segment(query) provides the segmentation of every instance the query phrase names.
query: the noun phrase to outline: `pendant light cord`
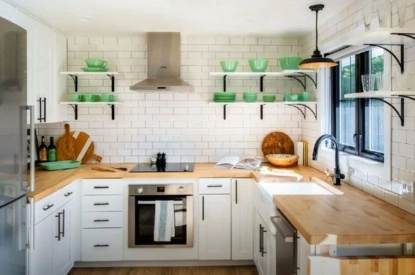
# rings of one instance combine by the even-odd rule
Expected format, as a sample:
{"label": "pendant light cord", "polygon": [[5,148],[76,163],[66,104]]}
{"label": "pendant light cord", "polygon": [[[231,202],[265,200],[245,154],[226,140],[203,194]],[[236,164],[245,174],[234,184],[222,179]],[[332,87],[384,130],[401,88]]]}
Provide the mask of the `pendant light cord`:
{"label": "pendant light cord", "polygon": [[318,10],[316,10],[316,27],[315,25],[316,33],[316,51],[320,51],[318,49]]}

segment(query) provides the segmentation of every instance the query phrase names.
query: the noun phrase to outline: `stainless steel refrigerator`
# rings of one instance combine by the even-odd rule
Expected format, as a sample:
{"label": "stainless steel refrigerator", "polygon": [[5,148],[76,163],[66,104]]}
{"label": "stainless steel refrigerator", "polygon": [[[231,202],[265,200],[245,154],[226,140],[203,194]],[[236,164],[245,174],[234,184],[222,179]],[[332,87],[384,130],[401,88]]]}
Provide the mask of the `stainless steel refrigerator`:
{"label": "stainless steel refrigerator", "polygon": [[30,108],[26,106],[27,102],[27,35],[25,30],[12,22],[0,17],[0,274],[8,275],[23,274],[27,273],[26,254],[27,235],[26,220],[26,206],[27,202],[26,193],[28,189],[27,184],[27,168],[29,156],[28,152],[33,153],[33,137],[33,125],[30,139],[28,136],[27,124]]}

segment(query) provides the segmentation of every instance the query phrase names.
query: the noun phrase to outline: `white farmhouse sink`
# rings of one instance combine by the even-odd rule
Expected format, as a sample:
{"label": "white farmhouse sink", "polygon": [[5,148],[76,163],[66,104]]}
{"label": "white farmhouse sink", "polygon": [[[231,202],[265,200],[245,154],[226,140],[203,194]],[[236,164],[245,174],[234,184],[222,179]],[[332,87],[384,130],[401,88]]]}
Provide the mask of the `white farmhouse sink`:
{"label": "white farmhouse sink", "polygon": [[259,183],[260,187],[270,196],[277,195],[335,195],[333,193],[319,184],[312,182],[295,182],[285,183],[279,182],[277,183]]}

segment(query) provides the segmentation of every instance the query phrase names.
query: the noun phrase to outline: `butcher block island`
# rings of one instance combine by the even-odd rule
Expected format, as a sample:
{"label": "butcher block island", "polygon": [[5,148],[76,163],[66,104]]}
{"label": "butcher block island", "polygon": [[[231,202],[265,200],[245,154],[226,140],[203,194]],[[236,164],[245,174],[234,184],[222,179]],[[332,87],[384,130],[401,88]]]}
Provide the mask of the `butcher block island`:
{"label": "butcher block island", "polygon": [[[39,220],[52,203],[45,203],[50,199],[61,193],[65,199],[57,204],[67,208],[72,202],[75,206],[64,210],[75,221],[65,222],[65,226],[72,226],[71,242],[72,264],[66,264],[65,269],[74,265],[81,266],[100,265],[100,261],[106,261],[118,266],[136,261],[136,265],[145,265],[153,261],[152,265],[159,265],[162,260],[192,260],[192,264],[206,265],[205,255],[217,260],[226,260],[228,264],[253,264],[252,251],[256,250],[254,233],[241,233],[240,229],[248,227],[255,231],[252,220],[249,225],[242,223],[250,219],[255,211],[254,190],[261,184],[289,184],[295,182],[295,178],[266,176],[252,170],[215,168],[213,163],[195,163],[193,172],[177,172],[129,173],[136,163],[115,164],[82,164],[79,168],[59,171],[36,170],[36,192],[27,193],[35,206],[40,205],[39,215],[34,218]],[[411,244],[415,243],[415,217],[393,206],[347,184],[336,187],[329,185],[328,190],[338,189],[340,195],[274,195],[272,199],[274,206],[298,230],[299,242],[299,260],[304,262],[296,274],[347,274],[342,272],[352,267],[367,265],[367,261],[372,261],[372,266],[377,265],[373,261],[385,261],[393,267],[411,268],[415,259],[409,256],[413,254]],[[193,183],[194,211],[194,248],[128,248],[128,185],[136,184],[140,193],[140,184],[175,182]],[[226,200],[231,203],[230,216],[214,215],[213,219],[228,219],[227,222],[216,220],[221,224],[229,224],[229,236],[220,236],[224,241],[209,243],[217,245],[232,245],[232,249],[228,248],[228,254],[219,254],[224,256],[216,257],[212,251],[203,251],[200,245],[205,237],[196,233],[204,227],[204,220],[209,219],[212,212],[201,213],[208,210],[216,204],[201,205],[202,201],[211,202],[220,198],[219,202],[228,208]],[[117,209],[104,212],[84,208],[85,203],[100,197],[121,200]],[[326,174],[310,167],[298,166],[287,168],[301,175],[305,185],[313,177],[317,183],[324,187],[322,181]],[[117,242],[109,245],[119,252],[104,254],[107,244],[97,244],[91,249],[84,248],[86,240],[97,237],[105,232],[114,236],[110,241]],[[102,220],[101,214],[119,215],[119,223],[110,228],[103,226],[86,226],[85,221],[87,217],[96,215],[96,220]],[[395,257],[371,256],[369,260],[363,257],[362,248],[368,247],[369,251],[385,251],[386,255],[395,255]],[[234,247],[235,242],[234,238],[237,234],[254,236],[240,239],[251,244],[247,246],[248,254],[239,246]],[[319,268],[323,266],[338,266],[339,272]],[[251,202],[243,210],[237,205],[247,199]],[[220,186],[221,191],[209,192],[210,181],[212,187]],[[236,256],[236,249],[240,249],[242,257]],[[356,256],[354,262],[345,256]],[[234,220],[234,215],[239,215],[238,224]],[[97,189],[92,188],[92,183],[97,183]],[[59,207],[56,214],[61,218],[60,212]],[[229,189],[224,189],[227,185],[229,180]],[[201,182],[205,182],[206,186],[202,187]],[[176,259],[174,255],[183,255]],[[160,260],[157,255],[163,256]],[[140,252],[144,249],[146,253]]]}

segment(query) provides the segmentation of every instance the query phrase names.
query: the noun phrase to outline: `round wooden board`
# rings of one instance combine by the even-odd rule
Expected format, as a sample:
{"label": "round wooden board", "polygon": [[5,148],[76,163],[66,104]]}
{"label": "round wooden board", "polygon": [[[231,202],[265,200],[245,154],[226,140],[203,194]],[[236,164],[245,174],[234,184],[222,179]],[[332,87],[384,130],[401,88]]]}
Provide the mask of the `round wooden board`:
{"label": "round wooden board", "polygon": [[265,156],[269,154],[294,154],[294,146],[293,142],[289,136],[282,132],[271,132],[263,139],[262,146],[262,151],[264,155]]}
{"label": "round wooden board", "polygon": [[98,162],[100,162],[102,158],[101,157],[94,154],[94,144],[90,137],[87,133],[81,131],[79,132],[72,132],[72,136],[74,137],[75,141],[75,150],[76,160],[81,161],[83,164],[87,162],[92,158]]}

